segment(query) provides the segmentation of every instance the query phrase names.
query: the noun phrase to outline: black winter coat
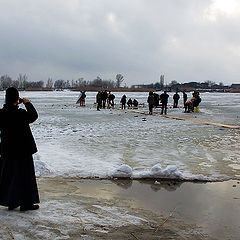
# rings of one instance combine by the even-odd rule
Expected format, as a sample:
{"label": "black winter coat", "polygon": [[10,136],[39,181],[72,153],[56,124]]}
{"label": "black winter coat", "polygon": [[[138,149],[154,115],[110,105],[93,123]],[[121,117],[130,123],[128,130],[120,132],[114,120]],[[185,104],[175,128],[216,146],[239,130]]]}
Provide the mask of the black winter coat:
{"label": "black winter coat", "polygon": [[21,206],[34,204],[39,202],[39,199],[36,181],[33,161],[32,154],[38,151],[28,123],[34,122],[38,118],[38,114],[32,104],[29,102],[25,104],[26,110],[22,109],[17,106],[4,104],[4,108],[0,110],[1,151],[0,152],[1,156],[0,161],[0,205],[9,206]]}

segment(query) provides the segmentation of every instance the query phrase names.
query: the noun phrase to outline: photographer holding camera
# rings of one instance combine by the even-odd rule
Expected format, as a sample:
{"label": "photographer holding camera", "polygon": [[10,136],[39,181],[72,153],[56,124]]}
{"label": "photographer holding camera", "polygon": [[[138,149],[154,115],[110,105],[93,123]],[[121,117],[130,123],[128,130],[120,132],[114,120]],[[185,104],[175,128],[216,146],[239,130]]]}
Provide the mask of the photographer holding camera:
{"label": "photographer holding camera", "polygon": [[[26,98],[20,99],[18,89],[11,87],[6,90],[5,103],[2,109],[0,109],[0,120],[1,142],[1,147],[0,152],[1,156],[0,161],[0,205],[7,206],[8,210],[12,210],[20,206],[20,211],[35,210],[40,207],[34,203],[39,203],[39,198],[32,154],[36,153],[37,149],[29,124],[34,122],[39,117],[33,105]],[[22,109],[17,106],[22,102],[25,106],[26,110]]]}

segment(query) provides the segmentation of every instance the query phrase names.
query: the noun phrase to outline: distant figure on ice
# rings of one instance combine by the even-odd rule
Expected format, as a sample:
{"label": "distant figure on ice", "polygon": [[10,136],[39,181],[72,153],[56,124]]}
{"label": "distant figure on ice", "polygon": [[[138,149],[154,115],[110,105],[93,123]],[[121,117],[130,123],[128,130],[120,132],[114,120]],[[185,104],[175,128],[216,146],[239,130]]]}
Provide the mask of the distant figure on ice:
{"label": "distant figure on ice", "polygon": [[155,99],[154,95],[152,91],[150,91],[149,94],[147,101],[149,106],[149,113],[151,116],[153,112],[153,108],[155,103]]}
{"label": "distant figure on ice", "polygon": [[110,108],[110,102],[109,98],[111,94],[111,92],[110,90],[107,96],[107,108]]}
{"label": "distant figure on ice", "polygon": [[157,107],[159,106],[159,99],[160,101],[159,96],[157,93],[153,93],[154,97],[154,106]]}
{"label": "distant figure on ice", "polygon": [[108,96],[107,90],[106,89],[103,93],[102,91],[102,106],[105,110],[106,104],[106,103]]}
{"label": "distant figure on ice", "polygon": [[120,101],[122,105],[122,109],[125,109],[126,107],[126,95],[124,94],[121,99],[121,101]]}
{"label": "distant figure on ice", "polygon": [[187,100],[187,95],[185,91],[181,92],[183,93],[183,102],[185,110],[185,114],[187,112],[187,108],[188,108],[186,104]]}
{"label": "distant figure on ice", "polygon": [[133,101],[133,106],[134,108],[138,108],[138,102],[135,98]]}
{"label": "distant figure on ice", "polygon": [[163,111],[166,115],[167,113],[167,105],[169,96],[166,91],[163,91],[165,92],[160,95],[160,99],[162,104],[162,109],[161,114],[163,114]]}
{"label": "distant figure on ice", "polygon": [[[1,143],[0,175],[0,205],[7,206],[8,210],[12,210],[20,206],[20,211],[35,210],[40,206],[35,204],[40,202],[36,180],[33,159],[32,154],[36,153],[37,149],[29,124],[34,122],[39,117],[33,105],[26,98],[20,99],[18,89],[11,87],[6,90],[5,103],[2,109],[0,109],[0,121]],[[18,107],[19,103],[24,103],[26,110]]]}
{"label": "distant figure on ice", "polygon": [[193,112],[193,102],[192,104],[191,100],[187,100],[185,103],[184,108],[185,106],[185,113],[188,113]]}
{"label": "distant figure on ice", "polygon": [[114,109],[114,103],[115,95],[110,93],[109,91],[110,95],[109,96],[109,105],[113,107]]}
{"label": "distant figure on ice", "polygon": [[199,105],[201,101],[200,94],[198,91],[194,91],[193,95],[192,93],[193,97],[191,100],[193,107],[193,111],[195,112],[199,112]]}
{"label": "distant figure on ice", "polygon": [[82,91],[81,91],[76,102],[77,105],[78,103],[79,105],[80,101],[82,95]]}
{"label": "distant figure on ice", "polygon": [[102,107],[101,103],[102,105],[102,96],[101,91],[98,91],[97,96],[96,94],[96,99],[97,109],[99,112],[101,107]]}
{"label": "distant figure on ice", "polygon": [[85,106],[86,93],[84,90],[82,93],[81,99],[80,106]]}
{"label": "distant figure on ice", "polygon": [[80,106],[85,106],[85,104],[86,92],[85,91],[81,91],[79,95],[78,99],[76,103],[77,105],[79,102]]}
{"label": "distant figure on ice", "polygon": [[132,105],[133,103],[131,98],[129,98],[128,103],[127,101],[128,108],[132,107]]}
{"label": "distant figure on ice", "polygon": [[178,102],[180,98],[180,97],[177,91],[176,92],[173,96],[174,104],[173,103],[173,108],[177,108],[178,106]]}

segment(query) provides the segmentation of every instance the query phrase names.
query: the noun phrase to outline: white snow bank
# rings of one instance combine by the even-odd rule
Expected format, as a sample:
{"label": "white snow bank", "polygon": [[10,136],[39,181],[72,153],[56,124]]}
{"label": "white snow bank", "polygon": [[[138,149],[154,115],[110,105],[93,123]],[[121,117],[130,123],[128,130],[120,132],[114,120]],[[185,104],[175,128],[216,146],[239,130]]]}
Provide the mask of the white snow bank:
{"label": "white snow bank", "polygon": [[157,164],[153,166],[150,171],[145,171],[134,174],[133,177],[135,179],[139,179],[143,178],[152,179],[156,178],[157,179],[171,179],[182,180],[195,181],[193,180],[202,181],[211,181],[215,180],[215,179],[207,177],[201,174],[197,175],[195,175],[188,173],[184,173],[178,170],[176,165],[170,165],[163,169],[162,168],[160,164]]}
{"label": "white snow bank", "polygon": [[51,171],[48,166],[44,162],[40,161],[39,155],[34,155],[35,171],[36,176],[39,177],[48,175],[49,176],[62,176],[67,177],[67,176],[79,178],[95,178],[95,177],[103,179],[115,178],[119,178],[142,179],[163,179],[170,180],[170,179],[186,181],[214,181],[226,179],[228,180],[228,177],[223,175],[219,176],[214,176],[208,177],[201,174],[194,174],[184,171],[179,170],[176,165],[170,165],[163,169],[160,164],[154,165],[150,170],[138,171],[134,171],[130,166],[125,164],[118,167],[114,170],[109,170],[111,171],[106,170],[104,174],[102,171],[101,177],[98,173],[82,171],[81,169],[73,171],[65,171],[61,172]]}
{"label": "white snow bank", "polygon": [[46,163],[42,162],[40,159],[40,158],[39,154],[34,154],[33,157],[35,168],[35,175],[38,177],[47,175],[51,173],[50,169],[47,167]]}
{"label": "white snow bank", "polygon": [[143,179],[174,179],[178,180],[197,181],[213,181],[217,179],[213,178],[210,178],[201,174],[197,175],[192,174],[188,173],[184,173],[178,170],[177,166],[173,165],[170,165],[163,169],[160,164],[155,164],[149,171],[145,171],[135,172],[133,170],[130,166],[126,165],[122,165],[110,174],[111,179],[112,178],[122,178]]}
{"label": "white snow bank", "polygon": [[114,171],[112,172],[111,177],[116,178],[130,178],[132,177],[132,173],[133,171],[131,167],[127,165],[122,165]]}

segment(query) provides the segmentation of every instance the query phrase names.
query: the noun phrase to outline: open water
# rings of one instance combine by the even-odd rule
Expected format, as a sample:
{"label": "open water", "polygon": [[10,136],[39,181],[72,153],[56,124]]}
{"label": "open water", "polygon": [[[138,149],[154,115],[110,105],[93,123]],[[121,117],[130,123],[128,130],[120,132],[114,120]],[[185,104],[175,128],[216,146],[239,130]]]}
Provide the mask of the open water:
{"label": "open water", "polygon": [[[36,172],[37,176],[46,176],[50,177],[57,176],[87,178],[97,177],[102,178],[110,178],[116,176],[139,178],[173,178],[189,180],[204,180],[215,181],[233,179],[240,179],[240,130],[223,128],[189,121],[181,121],[158,116],[142,115],[118,109],[121,97],[124,93],[114,93],[116,97],[115,101],[117,105],[116,109],[108,109],[97,111],[94,105],[96,92],[87,92],[86,107],[80,107],[76,103],[79,93],[68,91],[55,91],[51,92],[20,92],[20,96],[29,98],[36,108],[39,114],[39,119],[30,126],[38,146],[38,153],[34,155]],[[168,108],[168,114],[178,116],[201,119],[215,122],[236,125],[240,125],[240,94],[220,93],[201,93],[200,113],[183,113],[182,94],[180,100],[180,109]],[[128,98],[136,98],[141,105],[139,109],[148,112],[147,101],[148,93],[125,93]],[[0,92],[0,106],[4,103],[4,92]],[[169,105],[172,105],[172,97],[173,93],[169,93]],[[160,109],[154,109],[155,112],[160,112]],[[191,98],[191,92],[187,96]]]}

